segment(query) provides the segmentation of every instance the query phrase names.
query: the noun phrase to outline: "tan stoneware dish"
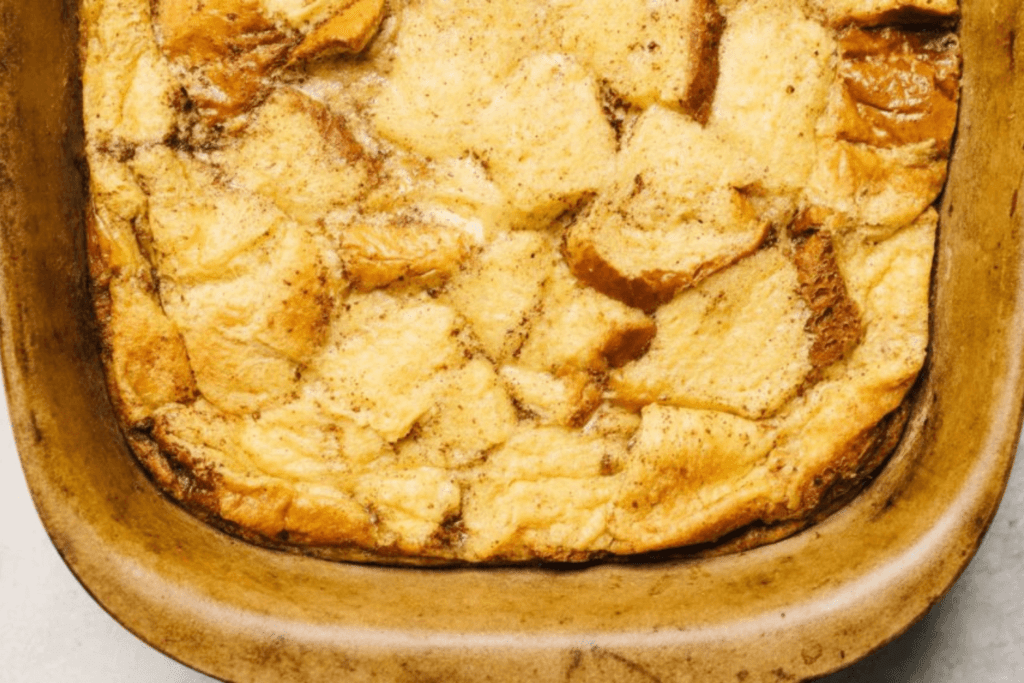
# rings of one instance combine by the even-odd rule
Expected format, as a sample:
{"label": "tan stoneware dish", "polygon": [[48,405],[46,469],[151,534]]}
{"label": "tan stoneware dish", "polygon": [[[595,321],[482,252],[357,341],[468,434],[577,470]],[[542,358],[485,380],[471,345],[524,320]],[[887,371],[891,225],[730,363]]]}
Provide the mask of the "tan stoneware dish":
{"label": "tan stoneware dish", "polygon": [[794,538],[748,552],[709,558],[679,557],[586,566],[438,570],[385,568],[328,562],[252,547],[203,525],[163,497],[136,466],[118,429],[105,386],[86,278],[86,191],[77,53],[77,14],[74,0],[0,0],[0,332],[9,406],[26,476],[43,522],[68,565],[95,599],[127,628],[163,652],[201,671],[231,681],[662,681],[795,681],[837,671],[899,635],[945,593],[974,553],[1002,495],[1020,427],[1024,372],[1024,240],[1021,232],[1024,122],[1024,7],[1015,0],[964,0],[961,26],[964,61],[962,109],[936,253],[932,313],[932,342],[925,370],[913,393],[911,422],[893,459],[863,494],[838,513]]}

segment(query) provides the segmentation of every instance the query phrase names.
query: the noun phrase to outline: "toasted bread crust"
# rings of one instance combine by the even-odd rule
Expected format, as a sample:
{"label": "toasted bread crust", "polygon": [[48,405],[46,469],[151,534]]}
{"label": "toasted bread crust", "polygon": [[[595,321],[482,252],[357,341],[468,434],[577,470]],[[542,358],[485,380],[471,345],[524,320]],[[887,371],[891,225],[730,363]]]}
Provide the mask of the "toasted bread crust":
{"label": "toasted bread crust", "polygon": [[838,133],[840,139],[868,144],[877,147],[893,147],[928,141],[944,147],[951,139],[956,120],[959,65],[958,49],[955,40],[946,32],[920,32],[888,27],[869,31],[857,28],[847,29],[840,38],[840,74],[846,94],[854,104],[846,110],[846,117]]}
{"label": "toasted bread crust", "polygon": [[160,0],[155,3],[155,21],[160,30],[162,50],[169,60],[185,67],[190,95],[201,111],[216,119],[222,119],[242,112],[268,89],[263,79],[282,63],[294,40],[260,12],[258,3],[254,0],[219,0],[200,2],[193,0]]}
{"label": "toasted bread crust", "polygon": [[810,360],[813,370],[808,379],[812,383],[819,379],[824,369],[843,359],[861,338],[862,325],[856,303],[851,300],[837,262],[831,236],[825,232],[817,232],[797,244],[794,251],[794,262],[796,266],[801,296],[812,312],[806,327],[815,338],[810,351]]}
{"label": "toasted bread crust", "polygon": [[694,119],[702,124],[706,124],[710,116],[719,74],[719,56],[721,39],[724,32],[726,20],[720,11],[715,0],[709,0],[703,5],[698,4],[693,10],[699,15],[696,23],[704,27],[699,45],[695,55],[695,60],[701,67],[681,102],[684,110],[690,112]]}
{"label": "toasted bread crust", "polygon": [[709,275],[728,266],[755,251],[764,237],[769,234],[769,225],[765,222],[759,230],[753,233],[747,245],[728,253],[708,259],[693,267],[683,270],[668,270],[660,268],[629,270],[616,265],[617,256],[610,252],[601,250],[598,243],[581,237],[579,230],[569,233],[564,252],[574,274],[577,278],[610,297],[648,313],[655,311],[660,306],[670,301],[679,292],[697,284]]}

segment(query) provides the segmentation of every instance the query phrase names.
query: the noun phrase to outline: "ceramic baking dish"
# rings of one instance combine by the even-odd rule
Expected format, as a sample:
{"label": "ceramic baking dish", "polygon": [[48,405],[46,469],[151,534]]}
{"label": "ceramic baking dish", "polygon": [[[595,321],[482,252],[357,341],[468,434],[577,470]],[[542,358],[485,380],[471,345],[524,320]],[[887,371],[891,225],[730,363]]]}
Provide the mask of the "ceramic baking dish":
{"label": "ceramic baking dish", "polygon": [[973,555],[1002,495],[1020,428],[1024,370],[1024,255],[1019,188],[1024,162],[1024,41],[1016,38],[1024,23],[1019,2],[1006,0],[964,0],[962,25],[964,58],[963,103],[936,257],[931,348],[925,372],[913,394],[911,423],[893,460],[862,495],[828,520],[786,541],[735,555],[563,568],[423,570],[334,564],[252,547],[204,526],[163,497],[138,469],[121,436],[105,389],[86,278],[84,219],[87,201],[76,49],[76,12],[74,0],[0,0],[0,339],[11,415],[27,479],[43,522],[68,565],[92,595],[127,628],[158,649],[203,672],[233,681],[662,681],[795,681],[837,670],[895,638],[940,598]]}

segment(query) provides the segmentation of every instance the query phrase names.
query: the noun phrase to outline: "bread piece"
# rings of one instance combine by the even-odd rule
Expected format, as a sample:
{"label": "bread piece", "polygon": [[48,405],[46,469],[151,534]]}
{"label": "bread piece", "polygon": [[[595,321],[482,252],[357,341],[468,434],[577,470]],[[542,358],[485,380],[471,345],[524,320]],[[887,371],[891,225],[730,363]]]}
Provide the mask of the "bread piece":
{"label": "bread piece", "polygon": [[634,406],[656,403],[729,412],[754,420],[770,416],[795,394],[811,370],[812,337],[805,329],[811,314],[800,295],[796,268],[778,249],[763,250],[680,295],[656,313],[657,333],[646,356],[611,373],[609,387],[615,400]]}
{"label": "bread piece", "polygon": [[651,404],[643,409],[641,425],[626,461],[621,494],[617,497],[610,530],[624,551],[640,547],[656,549],[676,545],[681,537],[693,542],[715,539],[725,527],[741,526],[756,519],[760,512],[755,502],[770,486],[764,467],[767,455],[773,444],[773,430],[765,424],[717,411],[696,410]]}
{"label": "bread piece", "polygon": [[946,174],[944,162],[936,158],[931,143],[923,143],[888,149],[882,149],[841,141],[826,141],[821,144],[817,161],[804,193],[805,221],[808,225],[826,228],[835,232],[854,230],[877,239],[885,238],[920,215],[937,197],[943,186]]}
{"label": "bread piece", "polygon": [[594,192],[601,186],[616,148],[615,134],[602,112],[597,81],[571,59],[554,55],[542,55],[525,60],[495,91],[489,103],[481,109],[468,136],[469,149],[481,159],[490,175],[510,199],[512,206],[538,222],[549,220],[576,204],[584,195]]}
{"label": "bread piece", "polygon": [[583,436],[561,427],[524,427],[512,436],[505,445],[491,454],[482,477],[475,480],[463,503],[462,524],[466,535],[465,552],[469,559],[490,558],[520,561],[538,557],[556,560],[581,559],[577,548],[598,545],[607,534],[608,519],[618,482],[615,463],[623,458],[624,444],[594,436]]}
{"label": "bread piece", "polygon": [[749,157],[751,181],[773,194],[797,194],[813,168],[817,143],[815,130],[835,76],[836,41],[832,32],[804,15],[797,2],[743,2],[730,12],[721,45],[720,72],[716,94],[708,122],[710,129]]}
{"label": "bread piece", "polygon": [[752,182],[742,156],[715,134],[677,113],[654,105],[641,118],[621,154],[614,184],[570,227],[565,242],[565,257],[576,277],[606,295],[649,312],[679,292],[756,249],[766,235],[770,224],[756,213],[742,190]]}
{"label": "bread piece", "polygon": [[481,112],[497,94],[497,90],[527,55],[544,51],[536,49],[546,42],[546,3],[505,0],[483,3],[465,0],[442,3],[411,3],[404,8],[394,50],[394,62],[380,96],[372,104],[373,123],[381,135],[403,147],[428,157],[460,157],[468,152],[467,140]]}
{"label": "bread piece", "polygon": [[295,39],[265,15],[257,0],[155,0],[155,18],[162,51],[176,68],[177,75],[200,112],[213,119],[222,119],[242,112],[264,93],[268,86],[264,80],[284,59]]}
{"label": "bread piece", "polygon": [[512,358],[519,349],[535,316],[545,286],[553,270],[556,254],[551,240],[537,233],[521,232],[499,236],[482,252],[477,260],[451,280],[444,298],[468,320],[473,333],[489,357],[496,362],[504,362]]}
{"label": "bread piece", "polygon": [[415,300],[405,301],[377,292],[354,299],[345,306],[345,313],[336,324],[336,336],[312,364],[317,378],[313,394],[323,410],[330,414],[348,418],[375,430],[392,443],[407,434],[417,420],[428,411],[445,389],[443,371],[460,366],[462,351],[453,334],[456,330],[455,311],[443,305]]}
{"label": "bread piece", "polygon": [[296,90],[284,89],[274,93],[253,114],[253,120],[232,144],[213,157],[236,184],[268,198],[282,211],[296,220],[308,223],[315,222],[333,209],[348,206],[363,194],[374,177],[374,165],[347,127],[345,121],[329,112],[323,104]]}
{"label": "bread piece", "polygon": [[884,237],[915,219],[936,199],[945,178],[945,163],[953,131],[958,98],[959,50],[955,35],[946,31],[923,32],[889,28],[867,31],[852,27],[841,34],[838,76],[831,89],[828,108],[818,125],[819,153],[804,196],[809,208],[808,222],[835,230],[863,229],[878,237]]}
{"label": "bread piece", "polygon": [[343,0],[335,14],[318,25],[307,34],[291,53],[290,61],[295,62],[309,59],[314,57],[320,58],[340,54],[353,54],[361,52],[375,35],[384,16],[385,6],[384,0]]}
{"label": "bread piece", "polygon": [[356,223],[345,228],[341,240],[341,259],[347,275],[358,290],[367,291],[402,280],[417,280],[427,284],[439,284],[456,272],[469,252],[471,238],[453,226],[422,223],[413,219],[404,221],[386,218],[375,222]]}
{"label": "bread piece", "polygon": [[104,154],[96,157],[91,165],[90,182],[90,192],[94,200],[88,236],[91,274],[95,283],[102,288],[113,278],[119,276],[148,277],[152,286],[151,271],[153,267],[149,254],[144,251],[144,245],[140,243],[136,226],[144,219],[147,207],[146,195],[136,181],[129,168]]}
{"label": "bread piece", "polygon": [[937,152],[946,152],[955,126],[958,96],[959,59],[956,38],[947,32],[926,33],[890,28],[872,30],[850,29],[841,34],[839,75],[842,85],[835,92],[830,104],[834,134],[838,139],[886,148],[932,141]]}
{"label": "bread piece", "polygon": [[262,12],[267,16],[277,22],[294,28],[307,34],[316,27],[323,25],[338,16],[344,16],[353,11],[358,11],[356,6],[360,4],[354,0],[258,0]]}
{"label": "bread piece", "polygon": [[585,423],[602,400],[603,389],[590,373],[576,369],[563,369],[557,374],[548,371],[525,368],[517,365],[505,365],[500,368],[500,375],[517,407],[541,425],[551,425],[577,427]]}
{"label": "bread piece", "polygon": [[599,372],[611,367],[618,367],[644,353],[655,334],[655,324],[644,314],[580,284],[573,278],[564,264],[557,264],[545,289],[543,306],[533,321],[526,339],[518,354],[518,361],[527,367],[558,372],[573,369]]}
{"label": "bread piece", "polygon": [[83,118],[89,146],[93,148],[117,148],[160,141],[173,132],[176,126],[175,112],[180,100],[179,86],[153,39],[151,5],[133,0],[112,0],[104,3],[85,3],[82,8],[83,41],[87,48],[84,59],[83,86],[84,107],[90,114]]}
{"label": "bread piece", "polygon": [[363,49],[376,32],[385,11],[383,0],[334,0],[327,2],[299,3],[277,0],[154,0],[154,21],[160,46],[199,113],[214,123],[245,112],[270,91],[269,79],[288,62],[294,63],[341,52],[356,53]]}
{"label": "bread piece", "polygon": [[560,47],[586,65],[619,96],[639,108],[657,104],[680,109],[702,123],[706,121],[718,77],[719,40],[725,23],[713,0],[695,0],[657,5],[646,3],[624,3],[613,0],[585,0],[581,2],[557,2],[554,8],[556,30],[560,32]]}
{"label": "bread piece", "polygon": [[169,403],[189,403],[197,396],[197,387],[184,342],[178,328],[165,315],[154,293],[137,278],[118,278],[109,285],[110,307],[109,318],[106,323],[108,336],[112,340],[109,364],[113,382],[119,389],[119,398],[132,421],[144,420],[154,409]]}
{"label": "bread piece", "polygon": [[285,223],[247,257],[245,271],[236,276],[184,286],[168,284],[163,294],[164,306],[180,325],[200,337],[204,330],[250,344],[255,354],[278,354],[299,363],[305,363],[326,341],[335,302],[344,289],[336,259],[320,238],[303,227]]}
{"label": "bread piece", "polygon": [[930,209],[913,223],[878,244],[852,234],[837,243],[837,261],[844,274],[849,293],[861,312],[864,332],[861,342],[850,352],[846,360],[832,367],[822,380],[805,394],[805,400],[790,407],[781,421],[778,443],[772,457],[780,473],[792,483],[780,490],[778,499],[784,502],[776,514],[793,517],[822,494],[814,480],[831,481],[839,474],[854,471],[851,461],[862,455],[871,427],[897,408],[924,363],[928,340],[928,283],[934,247],[933,232],[937,222],[937,213]]}
{"label": "bread piece", "polygon": [[229,437],[251,463],[270,476],[296,481],[334,482],[343,488],[351,486],[353,479],[362,466],[379,459],[389,451],[382,438],[372,430],[344,418],[326,416],[307,395],[243,416],[233,425]]}
{"label": "bread piece", "polygon": [[[208,514],[212,513],[252,539],[262,542],[288,540],[309,545],[327,542],[338,532],[354,543],[369,543],[373,537],[374,524],[370,513],[356,501],[346,487],[312,484],[296,478],[268,476],[258,470],[237,443],[239,420],[200,400],[193,407],[171,406],[155,413],[152,433],[163,449],[163,456],[179,471],[187,472],[191,478],[182,494],[183,498]],[[163,482],[171,488],[177,484],[165,475]]]}
{"label": "bread piece", "polygon": [[503,443],[509,438],[517,423],[517,415],[510,396],[491,363],[482,359],[474,359],[462,367],[444,376],[444,385],[433,406],[417,423],[415,439],[406,439],[398,445],[399,456],[404,462],[416,461],[453,470],[466,467],[479,461],[493,447]]}
{"label": "bread piece", "polygon": [[809,355],[813,370],[807,381],[816,381],[824,369],[844,358],[859,341],[862,330],[859,310],[848,294],[845,282],[838,266],[832,238],[827,232],[818,232],[799,242],[794,249],[794,263],[796,267],[800,293],[811,312],[806,329],[815,337]]}
{"label": "bread piece", "polygon": [[271,234],[277,225],[290,222],[269,200],[228,185],[220,178],[216,168],[185,154],[174,152],[163,145],[140,151],[131,161],[131,167],[147,197],[148,219],[141,226],[154,251],[154,265],[167,277],[184,284],[223,277],[237,270],[238,260]]}
{"label": "bread piece", "polygon": [[398,552],[421,552],[435,543],[440,528],[446,521],[458,515],[462,505],[461,489],[451,472],[444,468],[421,467],[378,468],[362,477],[355,486],[354,497],[364,508],[372,511],[378,546],[394,548]]}

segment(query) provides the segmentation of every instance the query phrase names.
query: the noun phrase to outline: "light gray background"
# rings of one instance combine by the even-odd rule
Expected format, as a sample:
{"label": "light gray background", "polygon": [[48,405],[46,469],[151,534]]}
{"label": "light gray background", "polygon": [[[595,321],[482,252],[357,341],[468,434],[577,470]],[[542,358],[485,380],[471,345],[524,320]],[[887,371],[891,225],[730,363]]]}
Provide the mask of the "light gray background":
{"label": "light gray background", "polygon": [[[0,519],[5,520],[0,540],[0,681],[14,683],[201,683],[215,680],[179,664],[139,641],[107,615],[74,579],[51,544],[35,512],[22,473],[12,437],[5,399],[0,391]],[[1015,682],[1024,680],[1024,581],[1021,577],[1024,553],[1021,529],[1024,507],[1024,463],[1014,470],[1004,501],[974,561],[945,598],[903,636],[852,668],[822,679],[828,683],[960,683]],[[1024,455],[1018,447],[1018,461],[1024,461]]]}

